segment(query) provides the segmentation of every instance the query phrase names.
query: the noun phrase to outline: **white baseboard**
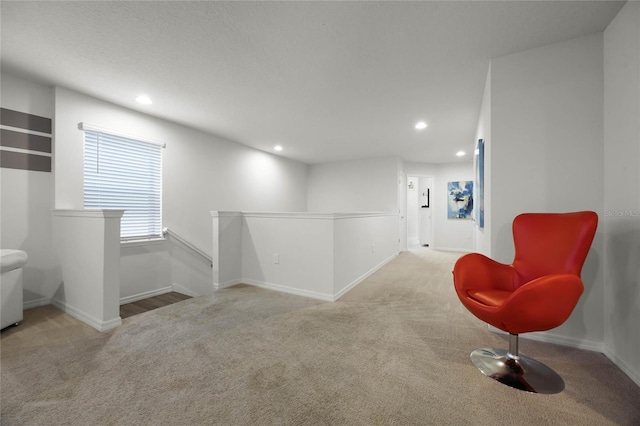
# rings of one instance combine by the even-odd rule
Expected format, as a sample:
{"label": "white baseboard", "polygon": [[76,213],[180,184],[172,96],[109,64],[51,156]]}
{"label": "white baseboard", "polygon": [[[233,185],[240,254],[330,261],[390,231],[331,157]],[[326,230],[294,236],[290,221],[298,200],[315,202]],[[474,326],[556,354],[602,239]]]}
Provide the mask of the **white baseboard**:
{"label": "white baseboard", "polygon": [[446,247],[439,247],[433,246],[432,248],[435,250],[440,251],[459,252],[464,253],[468,253],[473,251],[474,250],[470,248],[466,248]]}
{"label": "white baseboard", "polygon": [[[557,344],[578,349],[588,350],[604,354],[609,359],[637,385],[640,387],[640,373],[627,363],[616,355],[614,351],[603,343],[599,342],[588,341],[562,336],[555,335],[547,332],[537,332],[533,333],[526,333],[519,335],[522,338],[551,343]],[[489,330],[500,334],[508,334],[501,330],[489,325]]]}
{"label": "white baseboard", "polygon": [[41,306],[45,306],[51,304],[51,298],[49,298],[43,297],[38,299],[26,301],[23,304],[23,309],[25,310],[30,309]]}
{"label": "white baseboard", "polygon": [[179,284],[175,283],[172,286],[172,291],[173,291],[192,297],[197,297],[202,295],[203,294],[198,294],[195,292]]}
{"label": "white baseboard", "polygon": [[214,289],[217,290],[224,288],[231,287],[238,284],[244,283],[245,282],[241,279],[235,279],[220,283],[214,283]]}
{"label": "white baseboard", "polygon": [[395,252],[389,257],[362,275],[335,294],[322,293],[314,291],[296,288],[278,284],[246,278],[236,279],[222,283],[215,283],[214,288],[219,289],[229,287],[242,283],[258,287],[282,292],[331,302],[336,301],[351,289],[359,284],[372,274],[394,258],[398,256],[400,252]]}
{"label": "white baseboard", "polygon": [[97,330],[102,332],[105,331],[118,327],[122,325],[122,320],[120,316],[118,316],[118,317],[108,321],[103,321],[102,324],[102,328]]}
{"label": "white baseboard", "polygon": [[604,348],[603,354],[608,358],[629,377],[640,387],[640,372],[635,370],[631,366],[621,359],[614,353],[612,349],[603,344]]}
{"label": "white baseboard", "polygon": [[162,288],[149,291],[125,297],[120,299],[120,305],[131,303],[141,300],[160,295],[168,293],[173,291],[174,286],[168,286]]}
{"label": "white baseboard", "polygon": [[300,289],[277,284],[270,283],[251,279],[243,279],[239,281],[249,285],[277,291],[301,296],[317,299],[325,301],[334,301],[333,295],[313,291]]}
{"label": "white baseboard", "polygon": [[399,255],[399,252],[396,252],[386,259],[365,273],[336,293],[334,295],[332,301],[336,301],[350,290],[355,287],[379,269]]}
{"label": "white baseboard", "polygon": [[129,296],[120,299],[120,305],[131,303],[175,291],[176,292],[192,297],[197,297],[202,295],[195,292],[179,284],[175,283],[170,286],[165,287]]}
{"label": "white baseboard", "polygon": [[51,299],[51,304],[68,314],[81,321],[89,325],[98,331],[103,332],[122,325],[121,317],[117,317],[109,320],[104,321],[87,314],[81,310],[68,304],[68,303],[60,301],[54,298]]}
{"label": "white baseboard", "polygon": [[[543,342],[556,344],[573,348],[587,350],[597,352],[604,353],[604,347],[603,343],[590,341],[581,339],[577,339],[553,334],[548,332],[533,332],[531,333],[524,333],[519,335],[520,338]],[[488,330],[496,333],[506,335],[509,334],[495,327],[488,325]]]}

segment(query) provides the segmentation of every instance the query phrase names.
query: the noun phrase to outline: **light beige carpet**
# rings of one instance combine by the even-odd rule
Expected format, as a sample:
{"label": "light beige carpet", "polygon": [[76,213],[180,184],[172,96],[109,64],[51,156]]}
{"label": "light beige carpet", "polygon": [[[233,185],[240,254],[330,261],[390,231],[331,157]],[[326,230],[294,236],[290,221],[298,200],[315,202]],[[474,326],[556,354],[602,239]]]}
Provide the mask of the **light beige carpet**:
{"label": "light beige carpet", "polygon": [[327,303],[246,286],[234,287],[126,319],[120,328],[103,334],[50,307],[41,308],[40,318],[1,335],[1,425],[181,425],[200,424],[245,425],[640,425],[640,389],[602,354],[521,339],[520,352],[549,364],[565,378],[566,390],[559,395],[538,395],[511,389],[480,374],[469,360],[469,352],[478,347],[506,347],[506,338],[488,331],[486,326],[467,312],[458,301],[452,288],[451,269],[459,254],[422,249],[400,255],[337,302]]}

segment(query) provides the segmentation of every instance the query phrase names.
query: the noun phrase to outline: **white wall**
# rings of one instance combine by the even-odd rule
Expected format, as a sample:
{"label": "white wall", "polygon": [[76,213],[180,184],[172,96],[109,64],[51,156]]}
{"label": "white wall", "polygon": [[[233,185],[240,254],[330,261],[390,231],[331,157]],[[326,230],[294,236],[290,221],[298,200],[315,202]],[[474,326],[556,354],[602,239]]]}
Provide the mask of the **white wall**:
{"label": "white wall", "polygon": [[604,32],[604,42],[604,216],[601,223],[605,233],[604,241],[605,255],[602,260],[604,264],[604,341],[607,354],[640,385],[640,333],[637,328],[640,323],[640,235],[640,8],[639,2],[628,2]]}
{"label": "white wall", "polygon": [[[82,186],[83,132],[78,129],[78,123],[83,122],[165,142],[167,146],[163,153],[163,226],[167,227],[208,254],[212,253],[212,227],[210,211],[217,210],[300,211],[306,209],[306,191],[307,165],[263,152],[173,123],[130,110],[65,88],[55,87],[55,208],[83,208]],[[187,254],[178,254],[179,249],[167,241],[164,245],[136,246],[122,246],[122,298],[144,294],[176,284],[191,288],[211,287],[210,266],[200,261],[197,268],[193,263],[196,259]]]}
{"label": "white wall", "polygon": [[[53,173],[0,168],[0,247],[7,249],[19,249],[25,251],[30,257],[24,269],[23,279],[24,305],[30,307],[47,304],[55,289],[56,279],[52,247],[51,211],[53,207]],[[53,119],[54,108],[52,88],[26,80],[10,74],[3,73],[0,77],[1,89],[1,107]]]}
{"label": "white wall", "polygon": [[[491,65],[491,137],[490,144],[491,178],[490,203],[492,257],[499,261],[511,263],[514,254],[511,227],[513,217],[522,212],[592,210],[601,213],[603,205],[603,35],[599,34],[554,44],[495,59]],[[554,335],[573,339],[595,347],[603,340],[603,304],[602,265],[604,260],[602,232],[600,227],[584,267],[582,277],[585,284],[585,291],[573,314],[565,324],[549,333]]]}
{"label": "white wall", "polygon": [[432,177],[436,175],[439,169],[440,165],[431,163],[424,163],[408,162],[404,161],[404,172],[409,176]]}
{"label": "white wall", "polygon": [[143,298],[150,297],[172,290],[172,283],[181,283],[172,279],[172,264],[170,252],[171,246],[166,240],[152,243],[128,245],[121,244],[121,258],[120,267],[121,281],[120,298],[123,303],[129,303]]}
{"label": "white wall", "polygon": [[[231,212],[212,212],[214,247],[220,247],[214,254],[213,283],[218,288],[243,283],[329,301],[337,299],[398,254],[398,214],[385,213]],[[230,252],[235,254],[234,258],[228,258]]]}
{"label": "white wall", "polygon": [[103,127],[122,130],[132,134],[163,141],[168,145],[163,153],[163,223],[207,252],[211,253],[210,241],[211,229],[210,210],[302,211],[306,206],[306,165],[257,150],[179,125],[130,110],[64,88],[56,88],[56,164],[65,169],[56,172],[56,208],[82,208],[82,160],[83,132],[77,129],[78,122],[87,122]]}
{"label": "white wall", "polygon": [[307,212],[397,212],[398,206],[398,159],[391,157],[379,158],[317,164],[309,165],[308,182]]}
{"label": "white wall", "polygon": [[[278,214],[244,213],[242,232],[242,278],[242,282],[324,300],[332,300],[333,293],[334,259],[334,243],[333,220],[331,216],[299,214]],[[278,263],[274,262],[274,255],[278,255]]]}
{"label": "white wall", "polygon": [[339,298],[355,285],[364,279],[375,270],[389,261],[398,254],[398,246],[396,242],[398,235],[398,230],[397,226],[398,218],[395,214],[365,216],[351,215],[339,216],[334,220],[333,245],[334,284],[333,291],[334,298]]}
{"label": "white wall", "polygon": [[[407,190],[406,176],[434,176],[434,190],[432,191],[434,235],[433,248],[444,250],[469,251],[473,250],[473,222],[469,220],[459,220],[447,219],[447,181],[474,180],[472,160],[457,163],[439,164],[400,162],[395,158],[381,158],[310,165],[309,170],[307,207],[310,212],[380,211],[394,212],[400,209],[400,216],[406,216]],[[401,239],[400,248],[406,248],[407,220],[400,220],[399,231]]]}
{"label": "white wall", "polygon": [[[492,151],[491,122],[491,66],[489,66],[484,91],[476,134],[476,142],[480,139],[484,139],[484,227],[475,226],[474,231],[474,251],[478,252],[490,257],[492,256],[491,237],[492,222],[491,189],[491,155]],[[476,163],[474,154],[474,168]]]}

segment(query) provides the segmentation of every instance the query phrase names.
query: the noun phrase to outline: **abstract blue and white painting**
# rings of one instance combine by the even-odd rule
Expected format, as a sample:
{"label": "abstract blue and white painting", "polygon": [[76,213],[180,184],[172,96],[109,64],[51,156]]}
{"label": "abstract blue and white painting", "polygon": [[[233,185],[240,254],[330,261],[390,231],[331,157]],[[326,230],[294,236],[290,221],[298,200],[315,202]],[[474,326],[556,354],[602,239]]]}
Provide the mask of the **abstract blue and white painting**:
{"label": "abstract blue and white painting", "polygon": [[448,182],[448,218],[457,219],[471,219],[473,210],[473,181],[458,181],[456,182]]}

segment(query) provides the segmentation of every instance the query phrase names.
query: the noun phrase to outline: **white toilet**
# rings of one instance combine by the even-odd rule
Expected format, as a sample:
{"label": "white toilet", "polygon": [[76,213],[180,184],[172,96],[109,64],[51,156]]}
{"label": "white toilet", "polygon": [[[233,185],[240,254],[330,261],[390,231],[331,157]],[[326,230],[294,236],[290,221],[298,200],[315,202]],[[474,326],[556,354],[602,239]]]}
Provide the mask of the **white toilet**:
{"label": "white toilet", "polygon": [[3,329],[11,325],[18,324],[23,320],[23,294],[22,281],[23,267],[28,259],[27,254],[23,251],[2,249],[0,252],[0,317],[1,322],[0,328]]}

